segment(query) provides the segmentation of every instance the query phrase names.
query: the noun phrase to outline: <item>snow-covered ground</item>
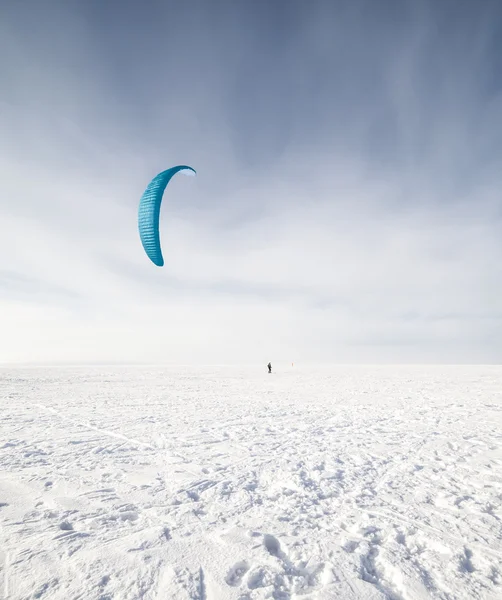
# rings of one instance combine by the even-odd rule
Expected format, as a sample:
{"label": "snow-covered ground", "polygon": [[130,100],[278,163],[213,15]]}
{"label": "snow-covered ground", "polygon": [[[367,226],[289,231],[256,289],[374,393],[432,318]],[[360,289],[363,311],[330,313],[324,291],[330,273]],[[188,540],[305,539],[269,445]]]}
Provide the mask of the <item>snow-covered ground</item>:
{"label": "snow-covered ground", "polygon": [[265,367],[191,369],[132,367],[0,369],[0,597],[72,600],[157,598],[169,600],[342,599],[502,598],[502,367],[344,367],[314,370],[288,365],[268,376]]}

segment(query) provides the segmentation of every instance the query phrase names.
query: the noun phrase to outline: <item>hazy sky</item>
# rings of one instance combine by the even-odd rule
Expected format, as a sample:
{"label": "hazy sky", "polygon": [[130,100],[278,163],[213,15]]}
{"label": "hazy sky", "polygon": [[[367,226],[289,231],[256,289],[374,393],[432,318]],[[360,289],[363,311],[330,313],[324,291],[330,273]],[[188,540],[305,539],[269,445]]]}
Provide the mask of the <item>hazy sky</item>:
{"label": "hazy sky", "polygon": [[[400,362],[496,362],[502,360],[502,10],[500,0],[204,0],[184,2],[154,0],[3,0],[0,13],[0,362],[104,361],[205,363]],[[197,178],[176,176],[167,189],[161,213],[161,238],[166,267],[156,268],[143,253],[137,229],[138,201],[149,180],[161,170],[182,163],[195,167]]]}

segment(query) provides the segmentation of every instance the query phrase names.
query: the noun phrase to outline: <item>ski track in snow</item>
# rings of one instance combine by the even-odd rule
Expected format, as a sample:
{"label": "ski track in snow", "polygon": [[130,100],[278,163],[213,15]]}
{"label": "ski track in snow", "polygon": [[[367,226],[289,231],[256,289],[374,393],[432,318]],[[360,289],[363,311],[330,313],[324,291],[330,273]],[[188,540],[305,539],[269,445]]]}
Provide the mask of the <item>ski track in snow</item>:
{"label": "ski track in snow", "polygon": [[82,368],[5,368],[0,371],[0,593],[5,599],[117,600],[137,599],[205,600],[440,599],[502,598],[502,367],[343,367],[310,371],[286,368],[272,375],[248,368]]}

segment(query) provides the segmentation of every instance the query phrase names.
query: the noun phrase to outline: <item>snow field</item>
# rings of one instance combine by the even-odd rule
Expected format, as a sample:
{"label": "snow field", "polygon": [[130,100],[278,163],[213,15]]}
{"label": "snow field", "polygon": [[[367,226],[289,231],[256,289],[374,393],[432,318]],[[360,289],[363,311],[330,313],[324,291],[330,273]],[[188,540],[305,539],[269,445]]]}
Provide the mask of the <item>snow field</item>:
{"label": "snow field", "polygon": [[269,376],[264,368],[187,368],[109,367],[2,369],[0,373],[0,598],[84,599],[255,600],[389,599],[393,600],[502,598],[502,367],[341,367],[330,369],[281,368]]}

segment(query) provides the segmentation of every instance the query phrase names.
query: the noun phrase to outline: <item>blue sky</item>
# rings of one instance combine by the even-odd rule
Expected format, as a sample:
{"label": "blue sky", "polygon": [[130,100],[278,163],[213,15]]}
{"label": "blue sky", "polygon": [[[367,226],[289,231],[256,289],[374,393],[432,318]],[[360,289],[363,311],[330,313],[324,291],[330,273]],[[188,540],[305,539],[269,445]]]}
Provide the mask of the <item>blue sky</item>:
{"label": "blue sky", "polygon": [[[29,0],[2,4],[0,23],[0,332],[0,362],[164,362],[199,363],[496,362],[502,360],[502,153],[502,5],[498,2],[351,0],[213,2]],[[160,270],[145,258],[137,230],[137,207],[144,188],[156,173],[175,164],[189,164],[197,170],[197,178],[178,176],[168,186],[161,213],[161,237],[166,266]]]}

